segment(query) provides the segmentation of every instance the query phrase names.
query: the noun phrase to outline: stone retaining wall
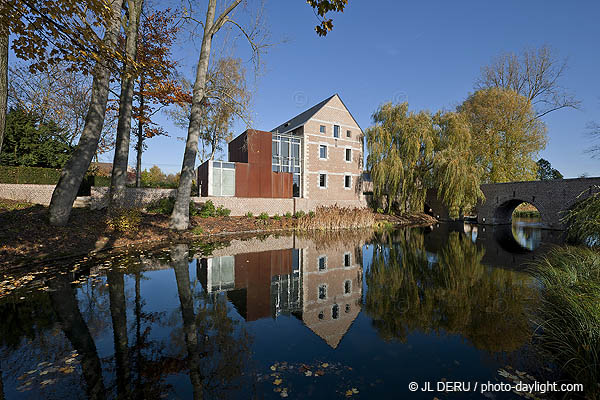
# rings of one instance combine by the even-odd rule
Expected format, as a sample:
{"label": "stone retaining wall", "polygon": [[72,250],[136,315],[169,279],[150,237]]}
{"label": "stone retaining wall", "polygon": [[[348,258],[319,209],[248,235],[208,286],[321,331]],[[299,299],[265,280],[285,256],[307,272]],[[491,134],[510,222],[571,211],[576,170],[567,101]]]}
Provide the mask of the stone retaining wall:
{"label": "stone retaining wall", "polygon": [[27,184],[0,184],[0,198],[26,202],[49,206],[55,185]]}

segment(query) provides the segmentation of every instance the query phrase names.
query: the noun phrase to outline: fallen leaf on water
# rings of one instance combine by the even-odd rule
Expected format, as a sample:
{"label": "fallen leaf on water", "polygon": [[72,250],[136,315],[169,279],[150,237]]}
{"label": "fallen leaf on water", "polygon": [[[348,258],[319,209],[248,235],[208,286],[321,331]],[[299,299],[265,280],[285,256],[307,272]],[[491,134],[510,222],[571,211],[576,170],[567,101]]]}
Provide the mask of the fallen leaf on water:
{"label": "fallen leaf on water", "polygon": [[277,370],[275,369],[277,368],[273,365],[269,368],[273,371]]}
{"label": "fallen leaf on water", "polygon": [[305,372],[305,376],[312,376],[312,371],[309,370]]}
{"label": "fallen leaf on water", "polygon": [[330,365],[328,363],[324,363],[320,365],[324,368],[326,368]]}
{"label": "fallen leaf on water", "polygon": [[346,397],[351,397],[353,395],[353,391],[351,390],[347,390],[345,394]]}
{"label": "fallen leaf on water", "polygon": [[61,372],[67,374],[72,373],[74,372],[74,368],[69,366],[70,367],[64,367],[59,369],[60,371]]}
{"label": "fallen leaf on water", "polygon": [[280,385],[282,383],[282,379],[278,379],[280,378],[276,379],[273,382],[274,385]]}
{"label": "fallen leaf on water", "polygon": [[352,392],[355,394],[358,394],[359,393],[358,389],[354,388],[352,388]]}

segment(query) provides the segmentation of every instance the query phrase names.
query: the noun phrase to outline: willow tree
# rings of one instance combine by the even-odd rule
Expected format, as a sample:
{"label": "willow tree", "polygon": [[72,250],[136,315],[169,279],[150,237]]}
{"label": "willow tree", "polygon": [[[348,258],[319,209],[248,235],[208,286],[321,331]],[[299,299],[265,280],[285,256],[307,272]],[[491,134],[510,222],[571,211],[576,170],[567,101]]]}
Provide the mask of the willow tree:
{"label": "willow tree", "polygon": [[466,162],[470,157],[470,138],[468,125],[462,116],[452,113],[432,115],[423,111],[416,113],[409,112],[407,103],[396,105],[385,103],[373,115],[374,125],[366,130],[368,152],[367,165],[372,177],[375,198],[387,197],[387,211],[390,212],[394,203],[401,213],[423,211],[425,197],[428,189],[437,189],[440,197],[448,207],[452,216],[458,216],[460,210],[473,205],[483,196],[478,186],[478,170],[473,164]]}
{"label": "willow tree", "polygon": [[547,137],[545,124],[538,119],[531,101],[511,90],[495,88],[491,88],[478,91],[468,97],[457,110],[465,115],[471,126],[471,144],[475,162],[482,170],[481,183],[497,183],[502,182],[535,180],[537,171],[537,154],[546,147]]}

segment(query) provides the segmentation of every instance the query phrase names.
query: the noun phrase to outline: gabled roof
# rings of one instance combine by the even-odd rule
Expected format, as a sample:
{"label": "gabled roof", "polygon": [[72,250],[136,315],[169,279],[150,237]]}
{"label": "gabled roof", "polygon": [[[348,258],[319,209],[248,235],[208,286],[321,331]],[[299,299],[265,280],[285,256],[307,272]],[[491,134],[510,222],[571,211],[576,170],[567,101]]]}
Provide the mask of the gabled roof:
{"label": "gabled roof", "polygon": [[271,132],[284,133],[291,131],[303,125],[322,108],[324,107],[327,102],[338,94],[335,94],[315,105],[307,110],[294,117],[288,121],[273,129]]}

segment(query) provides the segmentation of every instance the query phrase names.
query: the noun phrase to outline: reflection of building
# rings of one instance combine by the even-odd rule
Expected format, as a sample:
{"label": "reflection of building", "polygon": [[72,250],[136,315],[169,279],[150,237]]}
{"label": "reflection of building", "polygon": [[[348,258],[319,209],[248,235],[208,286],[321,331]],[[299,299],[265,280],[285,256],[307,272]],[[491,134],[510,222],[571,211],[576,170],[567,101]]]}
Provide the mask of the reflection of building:
{"label": "reflection of building", "polygon": [[336,348],[360,311],[362,292],[361,245],[342,246],[344,245],[331,246],[326,249],[318,249],[315,241],[296,239],[295,244],[298,248],[265,251],[252,253],[242,253],[232,256],[225,255],[199,260],[198,276],[205,290],[210,293],[226,292],[229,299],[240,315],[248,321],[269,317],[276,318],[280,315],[293,315],[302,320],[306,326],[323,339],[329,346]]}

